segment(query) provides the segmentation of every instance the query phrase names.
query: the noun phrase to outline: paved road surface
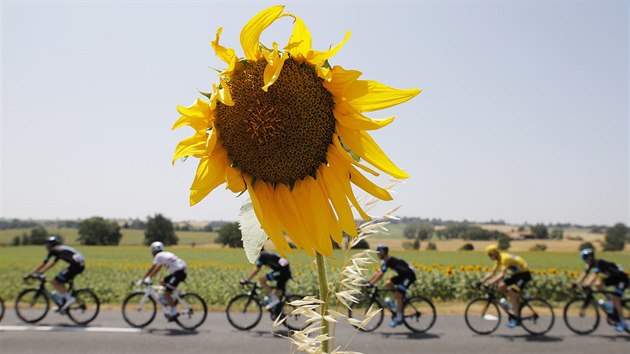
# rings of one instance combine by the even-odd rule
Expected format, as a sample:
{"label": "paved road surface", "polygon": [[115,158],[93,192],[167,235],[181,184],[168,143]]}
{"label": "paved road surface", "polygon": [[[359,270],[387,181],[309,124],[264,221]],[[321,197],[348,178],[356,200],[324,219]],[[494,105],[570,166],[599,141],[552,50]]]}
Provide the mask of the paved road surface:
{"label": "paved road surface", "polygon": [[[37,326],[25,326],[14,314],[12,309],[7,309],[4,319],[0,323],[0,353],[206,353],[291,353],[288,340],[271,333],[271,322],[267,317],[251,331],[241,332],[230,327],[223,313],[211,313],[203,326],[196,332],[181,331],[175,323],[167,323],[163,317],[159,317],[145,330],[136,330],[128,327],[117,311],[103,311],[90,327],[80,328],[71,325],[68,319],[52,312]],[[427,334],[415,335],[402,328],[391,329],[385,323],[373,333],[358,333],[346,349],[368,353],[580,353],[630,354],[630,335],[617,333],[604,323],[592,336],[578,336],[569,331],[559,318],[548,336],[532,337],[519,328],[512,330],[502,327],[491,336],[480,336],[474,334],[467,328],[462,316],[438,316],[436,324]],[[343,345],[354,333],[349,325],[341,325],[336,332],[336,345]]]}

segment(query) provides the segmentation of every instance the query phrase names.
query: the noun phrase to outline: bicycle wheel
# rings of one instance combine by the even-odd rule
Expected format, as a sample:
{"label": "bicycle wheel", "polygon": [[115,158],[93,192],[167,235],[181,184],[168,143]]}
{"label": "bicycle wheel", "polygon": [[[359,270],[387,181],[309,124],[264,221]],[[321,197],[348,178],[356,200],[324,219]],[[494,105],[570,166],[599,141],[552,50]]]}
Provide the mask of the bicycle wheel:
{"label": "bicycle wheel", "polygon": [[289,329],[294,331],[298,331],[302,330],[307,327],[308,324],[306,322],[307,318],[298,314],[290,314],[297,308],[289,303],[297,300],[301,300],[304,296],[296,295],[290,295],[285,298],[283,305],[278,314],[278,315],[283,316],[289,316],[284,320],[284,325]]}
{"label": "bicycle wheel", "polygon": [[436,312],[435,307],[429,299],[420,296],[416,297],[413,297],[405,301],[403,309],[403,324],[409,329],[414,332],[423,333],[429,330],[434,324],[436,320]]}
{"label": "bicycle wheel", "polygon": [[600,320],[600,316],[597,304],[593,301],[587,301],[583,298],[580,297],[572,299],[564,306],[563,317],[565,323],[570,330],[577,334],[584,335],[591,333],[598,327]]}
{"label": "bicycle wheel", "polygon": [[68,315],[72,321],[79,325],[85,325],[94,320],[99,313],[100,303],[98,298],[90,289],[82,289],[74,292],[73,295],[75,297],[76,301],[68,307],[67,312]]}
{"label": "bicycle wheel", "polygon": [[[624,299],[626,300],[622,300],[623,314],[623,318],[626,323],[630,323],[630,299]],[[626,328],[625,332],[630,333],[630,328]]]}
{"label": "bicycle wheel", "polygon": [[207,316],[207,307],[205,302],[199,295],[192,293],[188,293],[186,294],[181,294],[180,298],[182,301],[176,304],[176,308],[179,312],[179,316],[176,318],[176,322],[184,329],[192,330],[197,328],[204,323]]}
{"label": "bicycle wheel", "polygon": [[249,330],[258,324],[262,317],[262,307],[258,300],[252,296],[247,294],[241,294],[231,299],[226,309],[227,318],[230,324],[237,329],[242,330]]}
{"label": "bicycle wheel", "polygon": [[519,313],[521,326],[528,332],[533,335],[542,335],[551,330],[555,321],[555,315],[552,306],[545,300],[541,298],[532,298],[524,301],[524,302],[521,306]]}
{"label": "bicycle wheel", "polygon": [[37,289],[27,289],[21,292],[17,297],[15,307],[16,315],[22,320],[28,323],[34,323],[38,322],[44,318],[48,312],[50,307],[50,302],[46,293]]}
{"label": "bicycle wheel", "polygon": [[2,298],[0,298],[0,320],[2,320],[4,313],[5,309],[4,302]]}
{"label": "bicycle wheel", "polygon": [[383,321],[384,317],[384,310],[380,304],[369,296],[360,297],[358,302],[352,304],[348,312],[348,317],[361,321],[365,321],[367,313],[371,309],[376,310],[380,309],[380,311],[368,322],[361,325],[362,326],[353,324],[355,327],[364,332],[371,332],[380,326]]}
{"label": "bicycle wheel", "polygon": [[501,321],[501,313],[498,306],[493,302],[486,298],[478,298],[471,301],[467,306],[465,310],[465,321],[468,327],[474,332],[478,334],[485,335],[492,333],[497,329]]}
{"label": "bicycle wheel", "polygon": [[155,301],[151,296],[147,296],[145,292],[134,292],[126,297],[122,306],[122,314],[125,321],[132,327],[141,328],[146,326],[153,321],[157,313],[157,309]]}

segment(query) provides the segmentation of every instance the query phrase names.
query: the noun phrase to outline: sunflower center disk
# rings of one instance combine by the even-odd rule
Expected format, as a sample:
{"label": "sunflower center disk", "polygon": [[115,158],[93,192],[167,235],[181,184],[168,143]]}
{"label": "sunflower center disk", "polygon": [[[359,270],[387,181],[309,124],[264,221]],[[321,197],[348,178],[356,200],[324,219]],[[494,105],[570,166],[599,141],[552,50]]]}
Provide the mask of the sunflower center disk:
{"label": "sunflower center disk", "polygon": [[242,171],[258,180],[273,184],[280,183],[291,185],[296,181],[314,174],[319,165],[325,162],[326,153],[331,142],[335,127],[335,119],[333,114],[334,102],[331,93],[325,89],[313,66],[306,63],[298,64],[290,58],[285,61],[278,80],[265,92],[260,88],[264,85],[263,74],[267,64],[265,60],[246,63],[238,69],[228,83],[234,105],[229,107],[218,102],[215,123],[224,146],[229,156]]}

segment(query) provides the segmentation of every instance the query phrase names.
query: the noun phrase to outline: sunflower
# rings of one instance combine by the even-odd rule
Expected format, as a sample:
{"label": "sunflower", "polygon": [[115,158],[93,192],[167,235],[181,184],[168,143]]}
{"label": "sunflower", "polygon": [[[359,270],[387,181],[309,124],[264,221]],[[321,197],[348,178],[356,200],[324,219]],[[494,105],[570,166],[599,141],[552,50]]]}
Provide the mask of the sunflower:
{"label": "sunflower", "polygon": [[[175,122],[173,129],[188,125],[196,131],[192,136],[181,141],[176,148],[173,160],[190,156],[200,159],[190,194],[190,205],[196,204],[223,183],[233,193],[248,192],[257,218],[265,232],[283,255],[289,248],[287,237],[299,248],[310,254],[332,255],[332,240],[341,245],[343,233],[358,236],[351,204],[365,221],[370,218],[357,202],[351,184],[382,200],[392,200],[389,193],[366,178],[359,170],[375,175],[377,169],[397,178],[408,178],[407,174],[391,161],[366,131],[381,128],[393,122],[393,117],[372,120],[362,113],[383,109],[405,102],[420,93],[419,89],[398,90],[374,81],[359,80],[361,72],[328,65],[328,60],[337,53],[350,36],[349,31],[342,42],[325,52],[311,49],[311,34],[301,19],[284,11],[284,6],[273,6],[260,12],[245,25],[239,37],[245,57],[238,57],[233,49],[222,46],[219,42],[222,28],[218,29],[211,44],[216,54],[228,67],[219,73],[218,82],[213,84],[211,92],[202,93],[208,100],[198,99],[189,107],[177,106],[181,117]],[[261,32],[282,17],[292,18],[295,24],[288,43],[282,51],[275,41],[270,48],[259,43]],[[363,165],[359,161],[366,161],[376,169]]]}

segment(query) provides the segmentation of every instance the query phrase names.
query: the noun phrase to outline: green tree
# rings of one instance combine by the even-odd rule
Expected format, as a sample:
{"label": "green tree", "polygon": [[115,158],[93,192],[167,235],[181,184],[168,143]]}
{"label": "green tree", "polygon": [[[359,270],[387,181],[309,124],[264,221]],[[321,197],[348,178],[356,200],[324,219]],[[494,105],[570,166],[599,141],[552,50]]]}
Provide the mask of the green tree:
{"label": "green tree", "polygon": [[153,217],[149,217],[147,218],[144,241],[144,245],[150,245],[152,242],[159,241],[167,245],[177,245],[179,239],[174,230],[174,227],[172,221],[160,214],[157,214]]}
{"label": "green tree", "polygon": [[564,237],[563,230],[561,229],[554,229],[551,231],[550,238],[553,239],[558,240],[562,240]]}
{"label": "green tree", "polygon": [[103,217],[92,217],[82,221],[79,224],[77,241],[83,245],[118,245],[123,234],[120,231],[121,227],[114,221],[105,220]]}
{"label": "green tree", "polygon": [[47,231],[43,226],[39,225],[30,230],[30,235],[28,238],[28,244],[37,245],[44,245],[49,235]]}
{"label": "green tree", "polygon": [[230,248],[243,248],[242,235],[238,222],[234,222],[232,223],[228,223],[222,226],[218,231],[218,236],[215,242],[221,244]]}
{"label": "green tree", "polygon": [[510,239],[507,235],[503,234],[499,236],[498,241],[498,248],[501,250],[508,250],[510,247]]}
{"label": "green tree", "polygon": [[531,232],[535,239],[547,239],[549,236],[547,227],[543,224],[538,224],[530,227]]}
{"label": "green tree", "polygon": [[612,227],[606,230],[604,245],[604,250],[609,251],[620,251],[624,249],[625,243],[628,236],[629,230],[624,223],[618,223]]}
{"label": "green tree", "polygon": [[596,250],[595,249],[594,245],[590,242],[585,242],[580,244],[579,249],[580,251],[586,248],[590,248],[594,250]]}

